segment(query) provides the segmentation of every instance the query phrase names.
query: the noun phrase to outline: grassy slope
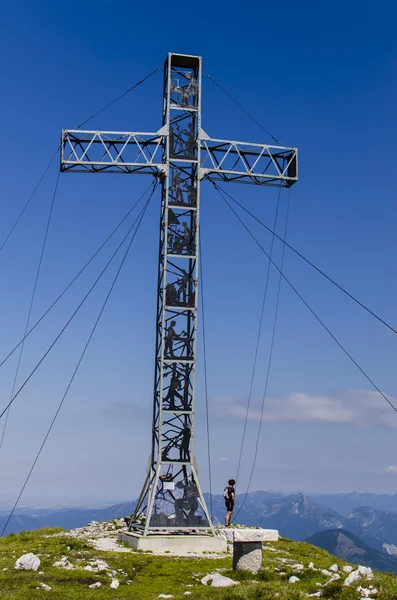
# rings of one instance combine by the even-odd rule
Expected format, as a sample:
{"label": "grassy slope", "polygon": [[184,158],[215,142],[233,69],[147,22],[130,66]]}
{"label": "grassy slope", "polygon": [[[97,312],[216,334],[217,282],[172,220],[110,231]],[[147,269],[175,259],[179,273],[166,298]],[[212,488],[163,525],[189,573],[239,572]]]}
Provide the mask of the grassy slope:
{"label": "grassy slope", "polygon": [[[231,555],[221,559],[160,557],[138,552],[124,553],[102,552],[83,542],[69,537],[46,537],[60,530],[44,529],[39,531],[25,532],[0,539],[0,599],[31,600],[46,597],[61,600],[76,600],[86,598],[129,600],[154,600],[160,594],[172,594],[175,600],[189,599],[194,600],[212,598],[219,600],[274,600],[306,600],[307,594],[317,591],[316,582],[325,583],[329,578],[320,573],[305,568],[304,574],[295,573],[280,560],[284,558],[303,563],[306,568],[311,561],[319,568],[327,568],[335,562],[341,567],[346,563],[313,546],[284,539],[267,545],[276,548],[277,552],[264,548],[263,569],[255,576],[231,570]],[[397,578],[392,575],[378,572],[372,582],[363,581],[362,586],[373,584],[381,592],[375,596],[380,600],[397,600]],[[84,570],[87,560],[99,558],[105,560],[111,569],[125,572],[117,574],[121,585],[118,589],[109,589],[110,579],[106,573],[94,573]],[[241,582],[239,586],[224,589],[205,587],[199,581],[204,575],[220,568],[223,574]],[[14,571],[14,565],[17,558],[28,551],[40,555],[42,575],[28,571]],[[339,581],[324,588],[324,598],[339,598],[343,600],[355,600],[360,597],[354,587],[343,587]],[[74,570],[64,570],[51,566],[58,559],[66,554],[72,564],[81,567]],[[52,591],[47,593],[43,589],[35,590],[41,581],[52,587]],[[298,584],[290,584],[287,578],[294,573],[301,579]],[[98,581],[102,583],[102,588],[89,589],[88,585]],[[281,575],[274,568],[282,568],[287,574]],[[185,591],[193,592],[188,596],[184,595]]]}

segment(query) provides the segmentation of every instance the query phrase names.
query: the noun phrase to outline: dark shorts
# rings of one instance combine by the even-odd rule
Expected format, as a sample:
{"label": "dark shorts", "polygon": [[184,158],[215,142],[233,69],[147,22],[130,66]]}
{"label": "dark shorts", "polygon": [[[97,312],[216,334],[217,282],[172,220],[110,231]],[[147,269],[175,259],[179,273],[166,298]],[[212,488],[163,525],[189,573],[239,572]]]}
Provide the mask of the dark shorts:
{"label": "dark shorts", "polygon": [[233,512],[234,504],[234,503],[230,501],[226,501],[225,504],[228,512]]}

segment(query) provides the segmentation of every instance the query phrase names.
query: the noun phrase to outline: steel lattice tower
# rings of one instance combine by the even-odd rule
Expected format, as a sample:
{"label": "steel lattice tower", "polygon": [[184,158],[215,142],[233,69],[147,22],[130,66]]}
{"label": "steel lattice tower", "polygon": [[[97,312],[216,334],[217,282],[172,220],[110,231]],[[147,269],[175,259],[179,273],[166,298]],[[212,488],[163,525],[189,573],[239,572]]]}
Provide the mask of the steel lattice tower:
{"label": "steel lattice tower", "polygon": [[[205,178],[288,188],[297,181],[297,152],[296,148],[212,139],[201,129],[201,57],[169,53],[164,66],[162,129],[155,133],[64,130],[62,134],[61,157],[61,171],[145,173],[160,178],[162,191],[161,208],[153,413],[152,446],[147,475],[134,514],[129,522],[130,529],[141,529],[145,535],[158,530],[214,530],[199,483],[194,451],[194,429],[197,315],[198,311],[198,262],[200,211],[200,182]],[[143,525],[140,519],[143,514],[146,518]]]}

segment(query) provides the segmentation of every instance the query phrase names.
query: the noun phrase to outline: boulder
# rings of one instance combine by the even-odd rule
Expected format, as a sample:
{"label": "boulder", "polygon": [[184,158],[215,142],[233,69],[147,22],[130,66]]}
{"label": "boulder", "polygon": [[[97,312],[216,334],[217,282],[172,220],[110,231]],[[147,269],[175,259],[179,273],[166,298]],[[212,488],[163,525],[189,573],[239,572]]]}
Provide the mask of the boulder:
{"label": "boulder", "polygon": [[373,573],[371,568],[369,567],[362,566],[360,565],[357,569],[351,572],[345,580],[344,582],[344,586],[349,586],[364,577],[369,580],[373,579]]}
{"label": "boulder", "polygon": [[111,589],[116,589],[118,588],[120,584],[118,579],[117,578],[113,578],[111,583],[110,586]]}
{"label": "boulder", "polygon": [[365,577],[370,580],[373,579],[373,572],[371,568],[369,567],[362,566],[360,565],[357,570],[363,577]]}
{"label": "boulder", "polygon": [[201,579],[201,584],[216,587],[228,587],[240,584],[239,583],[227,577],[223,576],[219,572],[215,572],[207,575]]}
{"label": "boulder", "polygon": [[291,578],[290,576],[288,582],[294,584],[300,581],[300,579],[299,578],[295,576],[291,576]]}
{"label": "boulder", "polygon": [[350,573],[355,569],[351,566],[347,565],[343,567],[343,571],[346,573]]}
{"label": "boulder", "polygon": [[40,565],[40,559],[34,553],[28,553],[23,555],[17,559],[15,564],[14,569],[19,570],[30,570],[37,571]]}

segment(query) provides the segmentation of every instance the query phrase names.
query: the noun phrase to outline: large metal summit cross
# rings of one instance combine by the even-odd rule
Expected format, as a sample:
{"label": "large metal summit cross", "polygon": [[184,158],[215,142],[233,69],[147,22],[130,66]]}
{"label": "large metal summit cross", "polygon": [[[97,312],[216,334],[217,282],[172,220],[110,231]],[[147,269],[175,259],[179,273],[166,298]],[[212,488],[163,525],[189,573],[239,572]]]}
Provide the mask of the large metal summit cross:
{"label": "large metal summit cross", "polygon": [[155,133],[62,130],[61,171],[70,172],[150,174],[159,179],[162,187],[155,359],[152,446],[147,475],[134,514],[129,522],[129,528],[147,534],[168,530],[183,530],[193,533],[204,529],[215,532],[199,483],[194,451],[194,430],[196,346],[198,303],[198,267],[200,196],[200,182],[206,178],[217,181],[248,183],[264,186],[291,187],[297,180],[297,150],[293,148],[223,140],[210,138],[201,127],[201,84],[202,68],[201,57],[169,53],[164,68],[162,128]]}

